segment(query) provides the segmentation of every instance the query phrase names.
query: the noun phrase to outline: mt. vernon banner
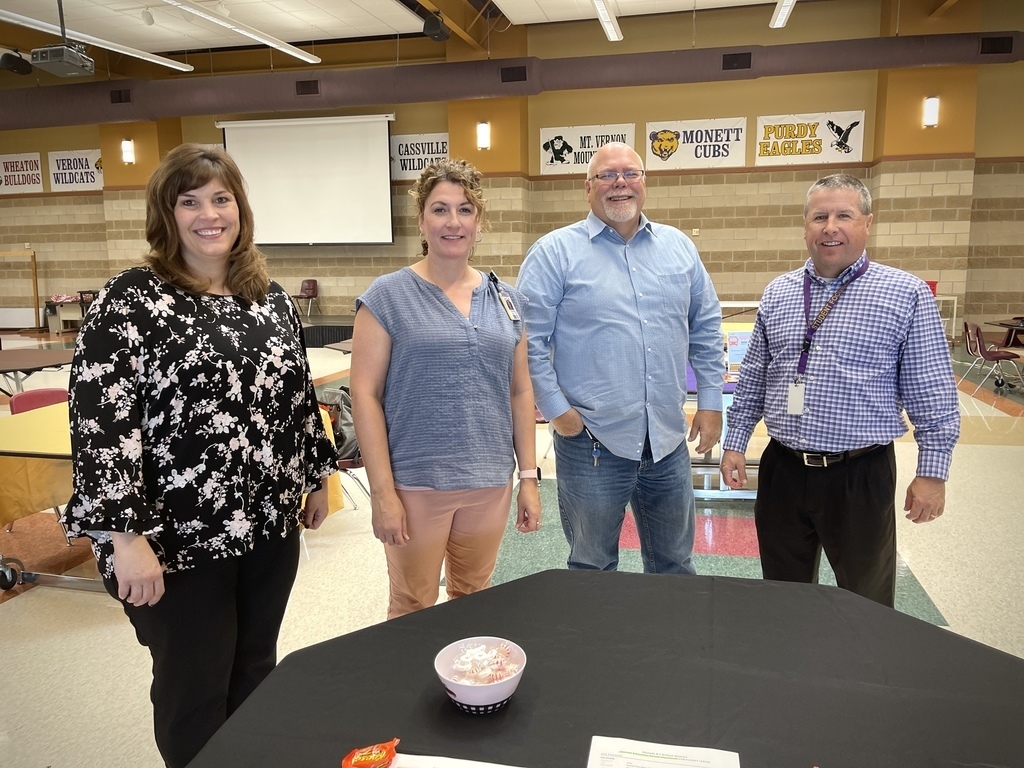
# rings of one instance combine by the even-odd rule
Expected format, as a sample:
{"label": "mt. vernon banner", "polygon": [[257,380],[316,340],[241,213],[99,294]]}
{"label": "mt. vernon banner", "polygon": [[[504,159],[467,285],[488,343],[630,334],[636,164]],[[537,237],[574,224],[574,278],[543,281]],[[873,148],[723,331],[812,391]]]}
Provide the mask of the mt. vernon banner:
{"label": "mt. vernon banner", "polygon": [[617,124],[619,125],[570,126],[541,129],[540,144],[540,174],[585,174],[590,160],[599,148],[605,144],[613,142],[621,142],[633,147],[634,143],[635,124]]}

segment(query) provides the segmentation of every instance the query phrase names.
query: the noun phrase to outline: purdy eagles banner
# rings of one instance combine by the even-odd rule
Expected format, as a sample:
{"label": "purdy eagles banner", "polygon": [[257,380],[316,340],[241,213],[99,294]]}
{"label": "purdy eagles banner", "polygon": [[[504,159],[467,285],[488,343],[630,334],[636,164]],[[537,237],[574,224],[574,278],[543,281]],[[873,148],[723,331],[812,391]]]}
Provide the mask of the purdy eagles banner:
{"label": "purdy eagles banner", "polygon": [[540,144],[540,174],[585,174],[590,160],[599,147],[609,143],[618,141],[634,147],[635,124],[620,124],[616,125],[581,126],[570,126],[541,129]]}
{"label": "purdy eagles banner", "polygon": [[862,161],[865,127],[865,111],[855,111],[792,115],[758,116],[757,123],[755,166],[848,163]]}
{"label": "purdy eagles banner", "polygon": [[746,117],[685,121],[665,121],[646,124],[646,167],[648,171],[678,169],[728,167],[741,167],[745,165],[746,149]]}

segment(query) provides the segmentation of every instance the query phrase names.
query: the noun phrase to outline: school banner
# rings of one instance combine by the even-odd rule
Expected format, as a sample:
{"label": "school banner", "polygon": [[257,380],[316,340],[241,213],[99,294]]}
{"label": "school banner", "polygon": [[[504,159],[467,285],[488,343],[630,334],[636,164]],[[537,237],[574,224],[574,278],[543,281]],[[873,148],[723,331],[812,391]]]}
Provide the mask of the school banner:
{"label": "school banner", "polygon": [[39,153],[17,154],[0,155],[0,194],[43,193],[43,177]]}
{"label": "school banner", "polygon": [[755,158],[755,165],[796,165],[858,162],[862,160],[865,129],[865,111],[853,111],[792,115],[758,116],[757,121],[757,138]]}
{"label": "school banner", "polygon": [[585,174],[590,160],[597,150],[606,143],[621,142],[633,147],[634,141],[635,125],[629,124],[585,126],[567,126],[541,129],[540,142],[540,174]]}
{"label": "school banner", "polygon": [[746,117],[704,120],[648,122],[646,126],[646,170],[670,170],[695,168],[740,167],[745,165],[746,149]]}
{"label": "school banner", "polygon": [[103,190],[103,165],[99,149],[53,152],[48,153],[50,192]]}
{"label": "school banner", "polygon": [[391,180],[413,180],[418,179],[423,169],[431,163],[448,156],[449,148],[449,133],[421,134],[394,135],[390,137]]}

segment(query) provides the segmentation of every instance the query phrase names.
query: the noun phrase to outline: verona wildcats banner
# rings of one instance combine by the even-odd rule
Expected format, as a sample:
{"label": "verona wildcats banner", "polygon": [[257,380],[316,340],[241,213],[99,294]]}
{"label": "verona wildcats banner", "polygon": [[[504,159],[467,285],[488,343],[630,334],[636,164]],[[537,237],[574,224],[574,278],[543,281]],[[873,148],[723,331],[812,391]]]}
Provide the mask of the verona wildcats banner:
{"label": "verona wildcats banner", "polygon": [[776,165],[796,165],[858,162],[862,160],[865,129],[865,111],[853,111],[792,115],[758,116],[757,123],[755,165],[761,166]]}

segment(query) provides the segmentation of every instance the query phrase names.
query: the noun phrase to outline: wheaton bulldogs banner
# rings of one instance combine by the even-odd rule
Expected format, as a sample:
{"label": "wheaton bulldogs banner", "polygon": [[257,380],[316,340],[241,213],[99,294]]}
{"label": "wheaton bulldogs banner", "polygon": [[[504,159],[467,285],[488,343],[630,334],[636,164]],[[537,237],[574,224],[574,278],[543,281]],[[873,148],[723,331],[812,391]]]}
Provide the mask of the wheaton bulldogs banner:
{"label": "wheaton bulldogs banner", "polygon": [[423,168],[435,161],[447,157],[449,152],[449,133],[444,133],[394,135],[390,137],[391,180],[417,180]]}
{"label": "wheaton bulldogs banner", "polygon": [[758,116],[757,123],[755,165],[792,165],[858,162],[862,160],[865,125],[865,111],[855,111],[792,115]]}
{"label": "wheaton bulldogs banner", "polygon": [[570,126],[541,129],[540,142],[540,174],[585,174],[590,160],[599,147],[609,143],[618,141],[634,147],[635,124],[620,124],[616,125],[581,126]]}
{"label": "wheaton bulldogs banner", "polygon": [[103,190],[103,167],[100,150],[83,150],[52,152],[48,153],[50,189],[51,192]]}
{"label": "wheaton bulldogs banner", "polygon": [[666,121],[646,124],[647,146],[645,165],[648,171],[657,170],[727,167],[741,167],[745,165],[746,149],[746,117],[687,121]]}
{"label": "wheaton bulldogs banner", "polygon": [[0,194],[43,193],[43,176],[40,157],[39,153],[16,154],[0,155]]}

